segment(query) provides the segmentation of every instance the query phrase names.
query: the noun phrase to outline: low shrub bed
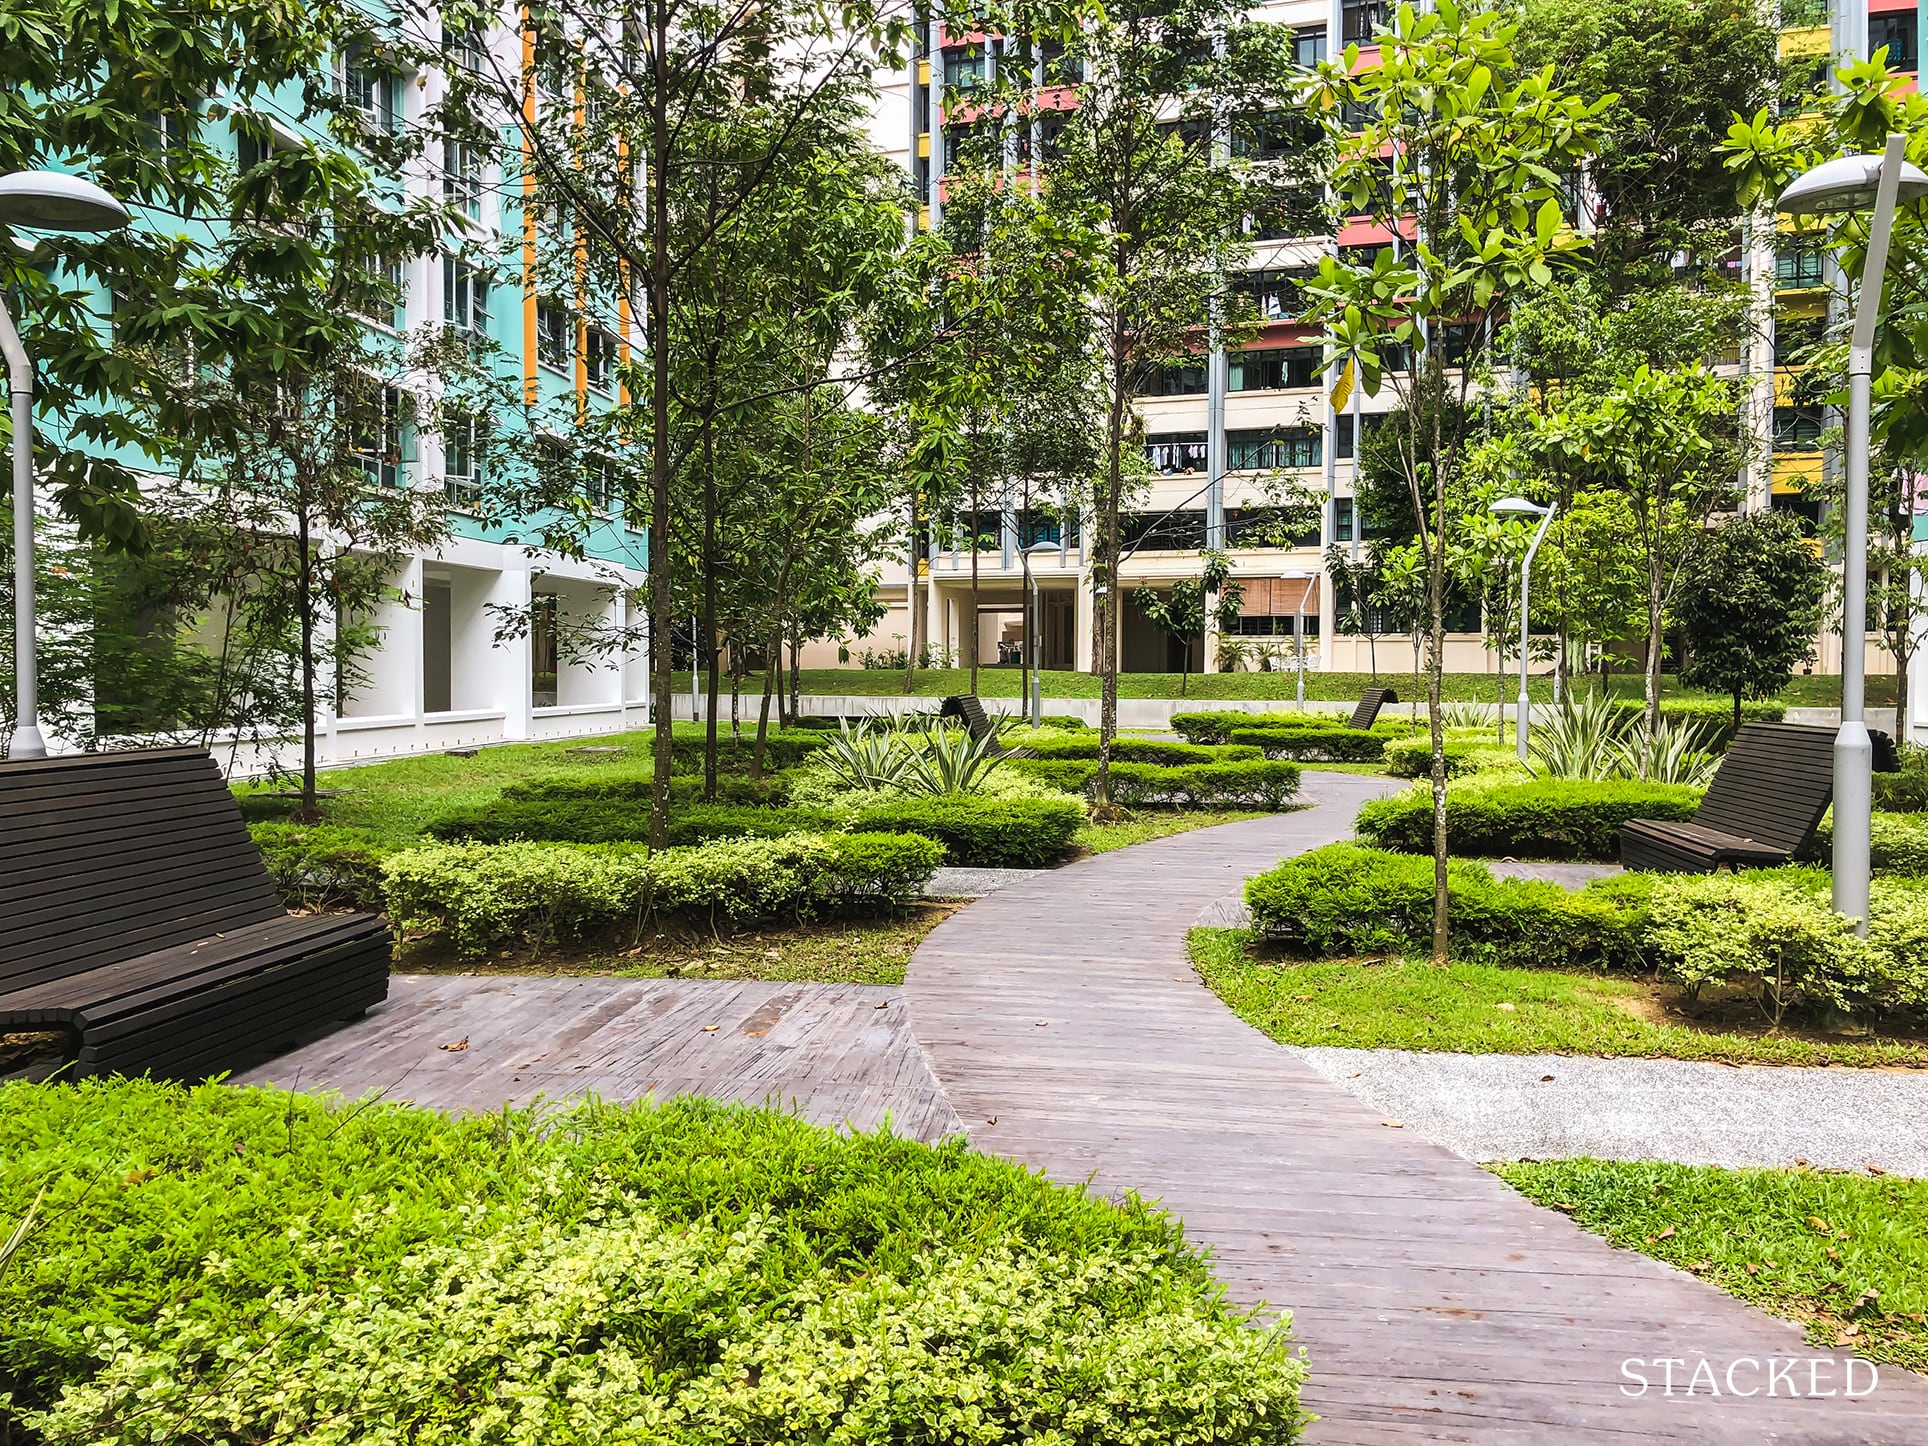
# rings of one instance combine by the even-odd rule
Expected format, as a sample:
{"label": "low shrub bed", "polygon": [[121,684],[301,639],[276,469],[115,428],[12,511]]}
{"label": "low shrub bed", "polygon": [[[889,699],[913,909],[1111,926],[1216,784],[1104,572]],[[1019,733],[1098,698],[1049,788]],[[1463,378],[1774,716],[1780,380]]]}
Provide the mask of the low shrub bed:
{"label": "low shrub bed", "polygon": [[[769,769],[780,770],[797,766],[826,744],[828,735],[823,729],[771,729],[766,738],[765,764]],[[672,736],[672,771],[679,773],[697,772],[703,768],[705,741],[703,731],[695,727],[679,725]],[[725,729],[719,731],[717,754],[720,768],[735,770],[747,769],[754,755],[754,729],[736,739]]]}
{"label": "low shrub bed", "polygon": [[540,1442],[963,1441],[999,1446],[1049,1439],[1074,1421],[1080,1446],[1226,1442],[1281,1446],[1298,1438],[1304,1366],[1283,1327],[1257,1327],[1229,1303],[1176,1221],[1129,1197],[1117,1205],[954,1143],[932,1148],[888,1134],[844,1136],[780,1112],[699,1102],[461,1115],[271,1090],[93,1081],[0,1089],[0,1213],[33,1222],[0,1285],[0,1360],[16,1435],[39,1441],[285,1441],[330,1446],[374,1440]]}
{"label": "low shrub bed", "polygon": [[1173,714],[1171,728],[1191,743],[1205,745],[1227,743],[1233,731],[1246,728],[1340,727],[1346,723],[1348,715],[1337,713],[1286,711],[1272,712],[1223,710]]}
{"label": "low shrub bed", "polygon": [[1917,814],[1928,813],[1928,768],[1911,766],[1898,773],[1877,773],[1872,776],[1873,788],[1872,796],[1873,808],[1884,812]]}
{"label": "low shrub bed", "polygon": [[[1622,781],[1538,780],[1528,783],[1449,787],[1447,794],[1448,845],[1454,853],[1472,856],[1617,861],[1620,826],[1634,818],[1687,821],[1698,805],[1701,791],[1688,786]],[[1433,809],[1429,788],[1418,787],[1391,798],[1373,800],[1363,807],[1354,826],[1362,841],[1397,851],[1431,854]]]}
{"label": "low shrub bed", "polygon": [[1375,762],[1383,759],[1389,739],[1383,732],[1340,727],[1244,728],[1233,730],[1229,736],[1233,744],[1257,748],[1268,758],[1304,761]]}
{"label": "low shrub bed", "polygon": [[[639,799],[646,807],[653,794],[653,782],[648,776],[611,778],[572,776],[554,776],[509,785],[502,790],[501,797],[509,800],[559,799]],[[761,807],[779,807],[788,802],[789,773],[773,773],[754,779],[743,773],[718,773],[715,803]],[[704,786],[700,777],[680,773],[670,779],[670,796],[673,803],[692,803],[700,800]]]}
{"label": "low shrub bed", "polygon": [[853,826],[873,833],[918,835],[941,842],[950,863],[958,866],[1040,868],[1058,862],[1067,853],[1084,818],[1084,810],[1072,799],[983,798],[965,794],[904,799],[862,811]]}
{"label": "low shrub bed", "polygon": [[289,908],[316,909],[345,907],[378,912],[383,906],[383,878],[385,861],[394,848],[373,834],[358,829],[325,825],[307,826],[281,822],[250,823],[249,832],[260,851],[274,886]]}
{"label": "low shrub bed", "polygon": [[[1431,778],[1432,745],[1428,737],[1394,740],[1386,744],[1383,753],[1389,775],[1407,779]],[[1476,771],[1486,745],[1462,741],[1449,741],[1444,744],[1443,753],[1446,777],[1450,779],[1463,776]]]}
{"label": "low shrub bed", "polygon": [[[1245,896],[1256,930],[1293,952],[1309,957],[1394,955],[1430,947],[1434,886],[1433,860],[1349,844],[1334,844],[1299,856],[1247,882]],[[1593,885],[1575,894],[1548,882],[1495,878],[1482,864],[1456,859],[1449,861],[1449,930],[1455,954],[1478,962],[1535,967],[1632,968],[1639,963],[1638,941],[1645,916],[1639,897],[1650,885],[1645,875]]]}
{"label": "low shrub bed", "polygon": [[[1117,736],[1112,741],[1111,755],[1112,761],[1174,766],[1236,761],[1261,757],[1259,750],[1251,747],[1217,747]],[[1095,760],[1099,757],[1100,743],[1095,736],[1060,739],[1039,739],[1027,742],[1025,746],[1034,758],[1058,761],[1069,760]]]}
{"label": "low shrub bed", "polygon": [[651,855],[643,846],[524,842],[441,844],[398,852],[387,859],[384,887],[390,917],[403,932],[443,934],[461,954],[475,954],[504,939],[521,939],[538,946],[559,938],[580,938],[641,921],[653,912],[724,921],[735,927],[762,920],[804,920],[910,902],[944,860],[944,848],[926,837],[886,832],[721,840]]}
{"label": "low shrub bed", "polygon": [[[1870,821],[1870,862],[1874,873],[1906,877],[1928,877],[1928,815],[1905,812],[1873,812]],[[1819,826],[1810,852],[1822,862],[1830,862],[1832,857],[1832,816]]]}

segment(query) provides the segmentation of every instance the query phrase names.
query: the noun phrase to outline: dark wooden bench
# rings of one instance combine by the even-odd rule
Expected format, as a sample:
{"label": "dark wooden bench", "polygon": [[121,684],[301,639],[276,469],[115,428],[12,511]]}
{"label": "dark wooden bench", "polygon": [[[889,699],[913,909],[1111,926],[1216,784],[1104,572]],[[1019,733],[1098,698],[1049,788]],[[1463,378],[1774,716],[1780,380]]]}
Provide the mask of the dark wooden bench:
{"label": "dark wooden bench", "polygon": [[288,916],[215,762],[204,750],[185,747],[0,763],[0,1030],[70,1030],[77,1050],[67,1076],[121,1074],[197,1081],[283,1049],[306,1029],[366,1011],[386,997],[392,942],[381,918],[362,914],[303,917]]}
{"label": "dark wooden bench", "polygon": [[1812,836],[1828,806],[1832,790],[1834,730],[1801,724],[1745,723],[1735,735],[1715,777],[1689,823],[1639,819],[1624,824],[1620,837],[1620,861],[1628,869],[1710,873],[1721,867],[1761,867],[1786,863]]}
{"label": "dark wooden bench", "polygon": [[951,695],[944,699],[939,712],[940,719],[954,719],[959,720],[974,739],[980,739],[997,734],[997,725],[984,708],[980,699],[974,695]]}
{"label": "dark wooden bench", "polygon": [[1373,727],[1382,708],[1390,704],[1397,704],[1399,700],[1395,690],[1387,687],[1365,690],[1347,726],[1352,729],[1367,730]]}

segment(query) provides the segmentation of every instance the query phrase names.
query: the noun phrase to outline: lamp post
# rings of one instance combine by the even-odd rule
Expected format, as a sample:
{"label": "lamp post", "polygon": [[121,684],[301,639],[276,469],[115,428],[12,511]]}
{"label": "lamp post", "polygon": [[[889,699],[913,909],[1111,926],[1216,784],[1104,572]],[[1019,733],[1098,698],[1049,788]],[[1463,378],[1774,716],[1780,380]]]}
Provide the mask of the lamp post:
{"label": "lamp post", "polygon": [[[0,352],[6,359],[11,397],[12,435],[12,486],[14,539],[16,719],[9,747],[10,759],[44,758],[46,751],[38,720],[36,625],[33,438],[33,367],[4,301],[0,297]],[[47,171],[26,171],[0,176],[0,222],[9,228],[88,233],[118,229],[130,220],[127,211],[103,189],[80,177]]]}
{"label": "lamp post", "polygon": [[1038,606],[1038,589],[1035,575],[1031,571],[1029,559],[1032,554],[1048,551],[1063,553],[1063,544],[1058,540],[1040,540],[1019,550],[1026,594],[1026,623],[1024,644],[1029,662],[1029,723],[1034,728],[1041,726],[1041,638],[1041,611]]}
{"label": "lamp post", "polygon": [[1499,499],[1491,508],[1494,513],[1504,515],[1536,515],[1541,519],[1526,552],[1521,568],[1520,587],[1520,679],[1516,710],[1516,750],[1520,761],[1525,762],[1528,756],[1530,704],[1528,688],[1528,613],[1530,572],[1533,559],[1556,511],[1556,504],[1540,506],[1517,496]]}
{"label": "lamp post", "polygon": [[1296,611],[1294,659],[1296,675],[1296,707],[1300,712],[1304,712],[1305,698],[1304,669],[1305,665],[1304,642],[1305,607],[1313,581],[1320,574],[1308,572],[1287,572],[1280,575],[1280,581],[1296,581],[1301,584]]}
{"label": "lamp post", "polygon": [[1789,215],[1822,215],[1871,209],[1864,269],[1856,301],[1849,355],[1849,403],[1844,446],[1845,499],[1843,513],[1842,716],[1834,747],[1833,903],[1837,912],[1857,922],[1857,932],[1865,934],[1869,899],[1872,747],[1865,723],[1865,594],[1872,347],[1894,214],[1899,200],[1928,196],[1928,175],[1905,160],[1906,136],[1890,134],[1881,155],[1852,155],[1823,162],[1794,179],[1779,196],[1778,210]]}

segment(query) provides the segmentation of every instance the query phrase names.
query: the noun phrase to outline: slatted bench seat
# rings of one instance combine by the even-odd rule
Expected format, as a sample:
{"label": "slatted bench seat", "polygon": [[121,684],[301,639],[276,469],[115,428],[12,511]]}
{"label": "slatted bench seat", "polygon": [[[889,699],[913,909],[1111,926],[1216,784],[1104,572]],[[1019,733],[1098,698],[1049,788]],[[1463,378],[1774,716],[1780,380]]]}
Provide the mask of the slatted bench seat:
{"label": "slatted bench seat", "polygon": [[167,749],[0,763],[0,1030],[71,1030],[77,1051],[66,1075],[151,1074],[158,1078],[199,1079],[237,1067],[284,1047],[306,1029],[363,1012],[386,997],[391,948],[387,926],[376,916],[355,914],[300,918],[287,915],[216,764],[203,749]]}
{"label": "slatted bench seat", "polygon": [[1390,704],[1397,704],[1399,700],[1395,690],[1388,688],[1376,688],[1365,690],[1347,726],[1357,730],[1368,730],[1373,727],[1382,708]]}
{"label": "slatted bench seat", "polygon": [[979,698],[974,695],[951,695],[944,699],[939,712],[940,719],[958,719],[974,740],[995,735],[997,729],[995,721],[988,714]]}
{"label": "slatted bench seat", "polygon": [[1628,869],[1710,873],[1722,867],[1763,867],[1785,863],[1811,838],[1831,799],[1834,730],[1782,723],[1746,723],[1738,730],[1713,781],[1689,823],[1639,819],[1624,824],[1620,836],[1621,862]]}

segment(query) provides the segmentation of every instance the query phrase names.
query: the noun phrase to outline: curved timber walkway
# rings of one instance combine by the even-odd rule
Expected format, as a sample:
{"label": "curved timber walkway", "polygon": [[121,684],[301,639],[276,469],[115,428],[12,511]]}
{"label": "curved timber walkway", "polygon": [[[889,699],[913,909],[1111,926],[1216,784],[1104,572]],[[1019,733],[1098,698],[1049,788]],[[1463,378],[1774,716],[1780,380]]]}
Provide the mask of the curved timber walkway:
{"label": "curved timber walkway", "polygon": [[[1312,1370],[1305,1403],[1320,1416],[1308,1439],[1325,1442],[1549,1442],[1657,1440],[1918,1445],[1928,1441],[1928,1381],[1886,1366],[1874,1391],[1854,1400],[1840,1394],[1849,1357],[1806,1346],[1799,1330],[1652,1259],[1609,1246],[1442,1147],[1399,1128],[1242,1023],[1198,982],[1186,959],[1185,934],[1202,910],[1281,857],[1348,835],[1356,808],[1385,785],[1349,775],[1308,774],[1309,809],[1138,845],[1004,888],[947,919],[915,952],[906,985],[913,1029],[976,1146],[1114,1195],[1132,1189],[1179,1214],[1237,1300],[1290,1309]],[[1663,1394],[1663,1358],[1675,1360],[1673,1394]],[[1867,1391],[1869,1368],[1862,1362],[1852,1386]],[[1653,1383],[1636,1396],[1635,1374]]]}

